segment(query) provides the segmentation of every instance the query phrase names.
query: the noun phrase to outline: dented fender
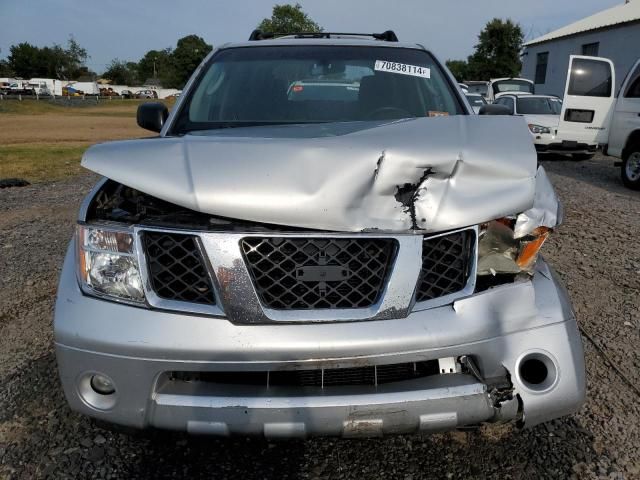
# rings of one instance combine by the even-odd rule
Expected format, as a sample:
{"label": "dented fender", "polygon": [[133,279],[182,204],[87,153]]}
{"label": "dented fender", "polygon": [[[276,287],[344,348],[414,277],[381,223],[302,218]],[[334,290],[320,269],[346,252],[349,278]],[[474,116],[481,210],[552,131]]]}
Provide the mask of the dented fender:
{"label": "dented fender", "polygon": [[553,228],[560,225],[563,220],[563,208],[543,167],[541,166],[537,169],[536,182],[536,188],[532,208],[518,215],[514,229],[514,238],[521,238],[531,233],[538,227],[544,227]]}

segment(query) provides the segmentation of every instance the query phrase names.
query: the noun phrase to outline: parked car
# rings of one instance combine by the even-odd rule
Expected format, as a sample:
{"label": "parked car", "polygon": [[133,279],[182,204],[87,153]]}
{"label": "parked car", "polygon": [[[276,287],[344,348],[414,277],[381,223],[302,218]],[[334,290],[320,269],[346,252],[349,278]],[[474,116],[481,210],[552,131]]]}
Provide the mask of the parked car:
{"label": "parked car", "polygon": [[487,103],[483,96],[479,94],[475,94],[467,93],[465,96],[471,105],[475,114],[479,114],[482,106],[487,105]]}
{"label": "parked car", "polygon": [[522,78],[500,78],[498,79],[492,79],[489,85],[487,102],[492,103],[502,95],[516,93],[521,95],[524,94],[535,94],[535,84],[530,80]]}
{"label": "parked car", "polygon": [[468,88],[468,92],[472,94],[480,94],[488,103],[489,99],[489,92],[490,82],[484,81],[464,81]]}
{"label": "parked car", "polygon": [[580,145],[595,145],[602,146],[605,154],[620,158],[621,176],[624,185],[633,189],[640,190],[640,58],[633,66],[622,83],[619,93],[615,91],[616,74],[613,62],[607,58],[574,55],[570,57],[562,109],[559,120],[558,130],[565,136],[570,136]]}
{"label": "parked car", "polygon": [[132,98],[136,98],[136,94],[130,90],[126,89],[125,89],[121,91],[121,95],[125,98],[129,99]]}
{"label": "parked car", "polygon": [[148,90],[141,90],[137,92],[136,91],[135,97],[139,99],[151,99],[158,98],[157,92],[154,90],[146,89]]}
{"label": "parked car", "polygon": [[[86,151],[81,165],[103,176],[79,209],[77,231],[69,246],[59,282],[54,323],[57,365],[66,398],[73,409],[106,422],[140,428],[153,427],[216,435],[264,435],[269,438],[320,435],[368,436],[447,430],[484,423],[512,421],[528,427],[575,411],[585,399],[585,374],[582,344],[569,298],[553,270],[538,253],[552,230],[562,222],[562,208],[533,148],[525,123],[510,116],[474,115],[454,79],[431,52],[419,45],[400,43],[393,32],[363,36],[330,33],[292,35],[279,38],[256,31],[248,42],[224,45],[207,56],[169,114],[164,103],[147,102],[138,106],[138,125],[158,133],[158,137],[98,144]],[[343,98],[288,98],[289,85],[313,79],[357,82],[358,94]],[[505,109],[487,104],[482,114],[501,112]]]}
{"label": "parked car", "polygon": [[458,84],[462,91],[465,95],[470,92],[467,85],[463,83],[458,83]]}
{"label": "parked car", "polygon": [[635,190],[640,190],[640,58],[629,73],[623,84],[615,104],[607,147],[607,154],[622,158],[621,167],[621,177],[624,185]]}
{"label": "parked car", "polygon": [[585,143],[579,141],[572,131],[559,128],[562,102],[558,97],[545,95],[533,95],[529,94],[521,95],[505,94],[496,100],[496,104],[506,106],[512,115],[524,116],[526,122],[533,138],[538,153],[547,154],[570,154],[576,160],[585,160],[591,158],[595,153],[598,147],[597,142]]}

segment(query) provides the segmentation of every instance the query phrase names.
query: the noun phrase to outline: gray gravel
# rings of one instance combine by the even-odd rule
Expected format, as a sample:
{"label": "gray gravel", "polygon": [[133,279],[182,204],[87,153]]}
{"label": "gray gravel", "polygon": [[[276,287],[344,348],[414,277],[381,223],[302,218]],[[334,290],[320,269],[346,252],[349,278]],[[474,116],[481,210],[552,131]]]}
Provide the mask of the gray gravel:
{"label": "gray gravel", "polygon": [[63,478],[198,478],[202,477],[255,479],[320,478],[498,478],[502,479],[539,478],[640,478],[640,398],[608,361],[614,363],[633,385],[640,386],[640,193],[622,188],[611,158],[597,157],[591,161],[577,162],[554,159],[543,162],[566,206],[566,222],[544,248],[545,254],[567,283],[582,327],[598,347],[585,337],[588,377],[588,402],[578,414],[520,432],[509,426],[486,426],[479,431],[366,440],[319,439],[270,443],[260,439],[213,439],[161,432],[132,436],[102,430],[87,419],[69,411],[59,387],[52,346],[51,321],[57,274],[70,236],[79,201],[95,180],[90,174],[59,183],[0,190],[0,479]]}

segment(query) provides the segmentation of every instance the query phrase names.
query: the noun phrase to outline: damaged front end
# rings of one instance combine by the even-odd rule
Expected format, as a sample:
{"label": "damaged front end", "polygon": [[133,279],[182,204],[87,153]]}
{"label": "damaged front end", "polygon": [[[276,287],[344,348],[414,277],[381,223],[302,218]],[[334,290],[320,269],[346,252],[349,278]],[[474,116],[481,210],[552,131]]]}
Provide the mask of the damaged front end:
{"label": "damaged front end", "polygon": [[481,289],[519,279],[528,279],[534,274],[536,261],[543,245],[555,227],[562,223],[563,215],[562,205],[556,195],[543,167],[539,167],[536,177],[536,191],[532,208],[520,214],[503,217],[481,225],[479,234],[478,267],[479,285]]}
{"label": "damaged front end", "polygon": [[[98,418],[138,427],[151,426],[222,435],[235,433],[274,436],[337,435],[354,436],[437,431],[501,421],[530,425],[573,411],[583,398],[584,376],[579,339],[568,298],[538,251],[562,218],[562,209],[543,169],[536,166],[534,150],[487,142],[498,125],[520,136],[512,121],[443,117],[342,130],[345,126],[267,127],[255,132],[198,134],[111,144],[90,149],[82,164],[105,176],[83,203],[77,233],[63,269],[56,311],[56,348],[65,391],[73,408]],[[109,385],[108,394],[95,393],[95,385]]]}

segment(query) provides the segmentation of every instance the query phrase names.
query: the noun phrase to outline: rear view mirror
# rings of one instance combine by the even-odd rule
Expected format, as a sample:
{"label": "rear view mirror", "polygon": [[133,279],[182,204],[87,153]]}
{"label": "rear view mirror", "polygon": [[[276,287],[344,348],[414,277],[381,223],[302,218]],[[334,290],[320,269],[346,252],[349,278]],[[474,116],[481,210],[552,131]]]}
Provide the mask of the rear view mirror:
{"label": "rear view mirror", "polygon": [[157,102],[150,102],[139,105],[137,112],[137,124],[142,128],[156,132],[160,132],[168,116],[168,109],[163,103]]}
{"label": "rear view mirror", "polygon": [[512,115],[511,110],[507,107],[503,105],[493,104],[488,104],[482,106],[479,111],[479,115]]}

